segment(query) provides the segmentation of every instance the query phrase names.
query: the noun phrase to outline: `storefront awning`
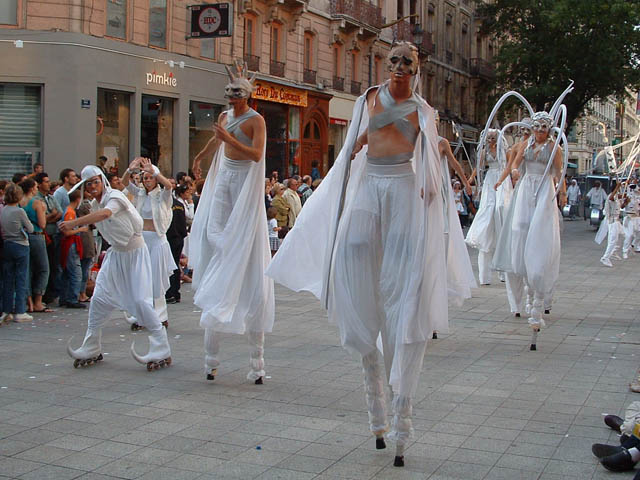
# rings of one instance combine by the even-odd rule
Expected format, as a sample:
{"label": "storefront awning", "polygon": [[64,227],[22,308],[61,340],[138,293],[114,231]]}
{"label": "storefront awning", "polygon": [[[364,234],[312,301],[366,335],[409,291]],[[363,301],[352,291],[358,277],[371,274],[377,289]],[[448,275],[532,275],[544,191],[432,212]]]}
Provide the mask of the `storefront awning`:
{"label": "storefront awning", "polygon": [[577,164],[569,162],[568,161],[567,168],[576,168],[578,167]]}

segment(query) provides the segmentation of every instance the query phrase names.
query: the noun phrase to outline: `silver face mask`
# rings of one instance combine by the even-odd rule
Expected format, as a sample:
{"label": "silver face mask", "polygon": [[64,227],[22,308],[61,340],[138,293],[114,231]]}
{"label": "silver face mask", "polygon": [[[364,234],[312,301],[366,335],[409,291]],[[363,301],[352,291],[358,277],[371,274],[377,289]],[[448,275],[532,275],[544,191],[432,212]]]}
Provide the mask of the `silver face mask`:
{"label": "silver face mask", "polygon": [[553,124],[553,119],[549,113],[545,112],[536,112],[532,118],[532,131],[536,132],[548,133],[550,129]]}
{"label": "silver face mask", "polygon": [[225,65],[230,81],[225,87],[225,98],[232,99],[247,99],[251,97],[251,95],[255,88],[253,82],[255,81],[256,73],[250,78],[247,77],[248,71],[247,64],[236,60],[230,69],[227,65]]}
{"label": "silver face mask", "polygon": [[395,74],[410,75],[412,76],[416,74],[419,66],[418,50],[414,45],[408,42],[399,42],[392,47],[387,58],[387,67],[390,72]]}

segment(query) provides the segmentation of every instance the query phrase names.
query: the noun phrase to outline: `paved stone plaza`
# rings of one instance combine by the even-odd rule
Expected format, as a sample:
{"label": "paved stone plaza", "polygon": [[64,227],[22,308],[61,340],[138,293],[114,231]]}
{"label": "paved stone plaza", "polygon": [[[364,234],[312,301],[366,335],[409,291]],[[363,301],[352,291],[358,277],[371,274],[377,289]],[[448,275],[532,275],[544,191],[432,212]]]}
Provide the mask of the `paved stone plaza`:
{"label": "paved stone plaza", "polygon": [[247,381],[248,348],[243,337],[226,335],[221,346],[223,365],[215,382],[206,382],[203,370],[203,333],[188,284],[183,287],[183,303],[169,306],[173,366],[149,374],[128,352],[134,338],[139,352],[148,348],[144,332],[132,333],[122,317],[115,318],[103,332],[104,363],[76,371],[65,351],[67,339],[74,335],[74,347],[81,343],[88,313],[61,309],[54,314],[38,315],[33,323],[0,328],[0,478],[105,480],[114,478],[163,480],[214,479],[458,479],[551,480],[631,478],[632,474],[612,474],[603,469],[589,451],[593,442],[617,442],[617,436],[603,424],[603,413],[622,414],[626,405],[640,397],[627,389],[640,363],[640,295],[640,257],[618,262],[613,270],[602,266],[598,260],[604,248],[593,243],[594,232],[583,221],[565,222],[561,274],[553,310],[538,340],[538,352],[529,352],[530,331],[524,318],[515,319],[509,312],[504,287],[500,282],[477,290],[463,308],[450,310],[451,332],[429,343],[414,410],[415,438],[406,451],[406,468],[393,468],[393,447],[377,452],[368,429],[360,364],[340,347],[335,326],[329,325],[319,303],[310,294],[295,294],[279,286],[276,291],[277,313],[275,329],[266,339],[267,384],[258,387]]}

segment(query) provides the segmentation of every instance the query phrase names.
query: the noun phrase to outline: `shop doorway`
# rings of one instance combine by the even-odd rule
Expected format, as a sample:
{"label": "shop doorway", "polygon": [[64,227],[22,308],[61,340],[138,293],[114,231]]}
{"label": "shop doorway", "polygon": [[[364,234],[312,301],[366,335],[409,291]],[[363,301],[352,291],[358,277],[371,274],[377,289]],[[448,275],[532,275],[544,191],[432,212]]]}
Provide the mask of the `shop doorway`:
{"label": "shop doorway", "polygon": [[141,156],[146,157],[151,159],[152,163],[158,167],[164,175],[169,177],[173,175],[172,161],[173,155],[173,116],[174,100],[162,97],[142,95],[141,142]]}
{"label": "shop doorway", "polygon": [[305,175],[310,174],[313,166],[317,166],[322,175],[323,165],[322,151],[323,141],[323,130],[318,120],[314,115],[303,128],[301,167],[301,174]]}

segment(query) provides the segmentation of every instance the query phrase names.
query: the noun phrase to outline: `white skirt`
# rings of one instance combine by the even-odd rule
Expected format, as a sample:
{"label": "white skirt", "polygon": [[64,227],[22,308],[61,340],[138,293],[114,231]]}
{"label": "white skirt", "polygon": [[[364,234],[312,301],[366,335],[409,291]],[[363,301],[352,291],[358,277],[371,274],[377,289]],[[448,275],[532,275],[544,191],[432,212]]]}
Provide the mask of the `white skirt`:
{"label": "white skirt", "polygon": [[169,244],[165,235],[160,236],[154,231],[143,231],[143,237],[149,251],[151,264],[153,287],[153,298],[163,297],[170,286],[170,277],[177,268],[174,261]]}
{"label": "white skirt", "polygon": [[500,170],[493,168],[488,170],[483,183],[479,208],[475,215],[471,226],[467,234],[465,241],[470,247],[475,248],[483,252],[489,252],[494,250],[502,225],[502,206],[499,198],[502,192],[502,187],[497,191],[493,189],[500,176]]}

